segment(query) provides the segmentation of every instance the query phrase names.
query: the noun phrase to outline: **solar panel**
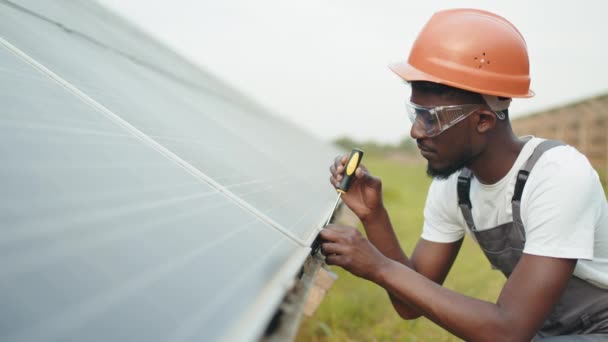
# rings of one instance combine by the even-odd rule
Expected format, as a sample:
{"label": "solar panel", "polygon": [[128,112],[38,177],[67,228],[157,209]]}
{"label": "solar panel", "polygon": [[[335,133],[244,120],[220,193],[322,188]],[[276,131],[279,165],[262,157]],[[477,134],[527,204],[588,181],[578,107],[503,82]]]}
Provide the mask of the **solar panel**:
{"label": "solar panel", "polygon": [[[0,185],[4,191],[0,199],[0,308],[0,339],[14,341],[61,340],[111,341],[254,339],[260,335],[309,251],[310,244],[330,210],[335,194],[327,183],[326,164],[337,151],[271,114],[219,82],[175,55],[92,3],[18,1],[18,6],[4,1],[0,3],[0,98],[3,108],[0,118]],[[116,36],[139,38],[120,43]],[[128,58],[132,54],[145,63]]]}

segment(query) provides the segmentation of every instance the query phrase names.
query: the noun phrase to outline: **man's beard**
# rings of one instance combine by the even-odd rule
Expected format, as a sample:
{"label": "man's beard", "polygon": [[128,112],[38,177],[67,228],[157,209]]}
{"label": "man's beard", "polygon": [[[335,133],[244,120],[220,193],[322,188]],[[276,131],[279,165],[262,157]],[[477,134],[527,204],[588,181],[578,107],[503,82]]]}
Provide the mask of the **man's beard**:
{"label": "man's beard", "polygon": [[471,152],[466,153],[453,163],[443,168],[434,168],[427,162],[427,168],[426,172],[428,176],[435,179],[444,180],[448,178],[453,174],[461,170],[471,162],[474,158]]}

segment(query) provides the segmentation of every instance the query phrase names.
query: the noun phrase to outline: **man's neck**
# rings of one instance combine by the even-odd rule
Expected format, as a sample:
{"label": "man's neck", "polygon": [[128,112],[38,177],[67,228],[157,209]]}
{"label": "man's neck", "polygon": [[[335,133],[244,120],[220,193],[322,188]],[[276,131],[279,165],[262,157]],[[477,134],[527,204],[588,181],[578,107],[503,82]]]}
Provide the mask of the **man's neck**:
{"label": "man's neck", "polygon": [[477,179],[483,184],[494,184],[501,180],[511,169],[526,142],[517,137],[511,132],[500,137],[491,142],[482,154],[471,163],[470,168]]}

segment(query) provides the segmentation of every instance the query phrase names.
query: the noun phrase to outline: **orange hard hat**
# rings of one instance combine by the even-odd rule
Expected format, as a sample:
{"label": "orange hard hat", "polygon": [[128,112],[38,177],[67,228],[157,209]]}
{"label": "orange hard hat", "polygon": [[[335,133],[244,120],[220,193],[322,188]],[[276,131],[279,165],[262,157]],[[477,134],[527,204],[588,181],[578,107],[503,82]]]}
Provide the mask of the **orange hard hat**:
{"label": "orange hard hat", "polygon": [[435,13],[420,32],[412,48],[407,62],[393,64],[388,67],[406,81],[429,81],[479,93],[504,97],[532,97],[535,93],[530,89],[529,62],[526,43],[520,32],[507,20],[495,14],[486,11],[471,9],[452,9]]}

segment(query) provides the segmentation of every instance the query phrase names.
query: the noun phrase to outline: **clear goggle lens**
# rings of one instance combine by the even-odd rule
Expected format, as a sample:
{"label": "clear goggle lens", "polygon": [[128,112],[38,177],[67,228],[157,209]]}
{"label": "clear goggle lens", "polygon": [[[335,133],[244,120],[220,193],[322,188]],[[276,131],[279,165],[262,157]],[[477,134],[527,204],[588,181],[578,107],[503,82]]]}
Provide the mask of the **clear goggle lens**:
{"label": "clear goggle lens", "polygon": [[406,106],[409,118],[412,124],[424,132],[427,137],[432,137],[437,135],[459,122],[477,110],[484,107],[484,105],[477,104],[455,105],[431,107],[423,107],[407,101]]}

